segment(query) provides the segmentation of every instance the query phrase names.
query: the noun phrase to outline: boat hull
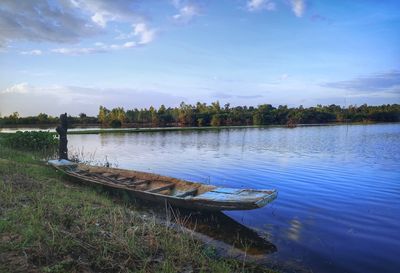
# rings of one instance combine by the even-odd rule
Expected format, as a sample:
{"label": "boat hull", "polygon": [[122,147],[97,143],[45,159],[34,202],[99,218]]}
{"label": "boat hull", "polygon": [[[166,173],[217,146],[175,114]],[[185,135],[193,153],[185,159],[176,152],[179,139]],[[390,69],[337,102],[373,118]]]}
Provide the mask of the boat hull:
{"label": "boat hull", "polygon": [[[68,176],[86,184],[99,185],[111,190],[121,190],[127,193],[131,198],[144,200],[161,204],[167,204],[173,207],[179,207],[188,209],[218,211],[231,210],[249,210],[262,207],[273,201],[277,196],[277,190],[263,190],[241,189],[224,188],[167,177],[149,173],[112,168],[90,166],[82,164],[78,164],[68,161],[52,160],[48,163]],[[132,182],[128,183],[117,183],[124,180],[130,177]],[[114,177],[118,176],[118,178],[109,178]]]}

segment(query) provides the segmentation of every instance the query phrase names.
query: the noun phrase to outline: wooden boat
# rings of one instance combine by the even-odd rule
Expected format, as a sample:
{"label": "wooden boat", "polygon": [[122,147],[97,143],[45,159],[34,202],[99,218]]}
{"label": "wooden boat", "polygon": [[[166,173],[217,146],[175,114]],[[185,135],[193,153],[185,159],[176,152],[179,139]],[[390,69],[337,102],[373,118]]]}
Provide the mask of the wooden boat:
{"label": "wooden boat", "polygon": [[162,203],[166,202],[172,206],[192,209],[222,211],[223,210],[246,210],[260,208],[272,201],[277,197],[277,190],[263,190],[237,189],[221,187],[191,182],[170,177],[149,173],[113,168],[92,166],[83,164],[79,164],[66,160],[50,160],[49,164],[69,176],[77,179],[83,182],[102,185],[108,188],[124,190],[132,197]]}

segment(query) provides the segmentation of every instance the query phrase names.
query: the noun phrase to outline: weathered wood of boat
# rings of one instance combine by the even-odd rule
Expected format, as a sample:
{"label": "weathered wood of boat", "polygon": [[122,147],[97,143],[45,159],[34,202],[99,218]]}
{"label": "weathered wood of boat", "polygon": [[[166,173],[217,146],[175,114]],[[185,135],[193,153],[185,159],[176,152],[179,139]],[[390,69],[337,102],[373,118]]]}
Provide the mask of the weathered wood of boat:
{"label": "weathered wood of boat", "polygon": [[206,210],[248,210],[262,207],[274,200],[277,196],[277,190],[262,190],[240,189],[227,188],[191,182],[164,176],[149,173],[112,168],[92,166],[83,164],[79,164],[66,160],[50,160],[49,164],[71,177],[78,179],[81,181],[105,186],[111,188],[124,190],[133,197],[162,203],[167,202],[172,206],[195,209]]}

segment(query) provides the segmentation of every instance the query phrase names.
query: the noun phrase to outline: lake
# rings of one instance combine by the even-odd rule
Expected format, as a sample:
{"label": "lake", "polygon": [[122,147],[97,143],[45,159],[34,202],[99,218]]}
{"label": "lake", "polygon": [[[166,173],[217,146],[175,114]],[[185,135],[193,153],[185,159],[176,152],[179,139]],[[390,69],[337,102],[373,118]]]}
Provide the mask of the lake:
{"label": "lake", "polygon": [[317,272],[399,272],[400,262],[400,124],[378,124],[370,125],[307,126],[290,129],[277,127],[173,132],[128,133],[91,135],[69,135],[70,153],[82,153],[86,159],[101,162],[106,159],[120,168],[140,170],[201,182],[224,186],[242,188],[277,188],[280,194],[275,201],[264,208],[248,211],[226,212],[225,214],[244,225],[264,234],[277,250],[266,257],[269,261],[282,264],[286,268],[309,270]]}

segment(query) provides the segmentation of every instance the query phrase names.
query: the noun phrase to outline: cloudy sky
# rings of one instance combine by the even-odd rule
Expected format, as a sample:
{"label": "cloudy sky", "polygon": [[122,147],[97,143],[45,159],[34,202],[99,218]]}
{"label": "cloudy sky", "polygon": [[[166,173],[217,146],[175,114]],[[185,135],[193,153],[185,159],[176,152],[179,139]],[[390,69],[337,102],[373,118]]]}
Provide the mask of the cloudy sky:
{"label": "cloudy sky", "polygon": [[235,105],[257,105],[263,103],[311,106],[318,104],[369,104],[400,103],[400,0],[206,0],[113,0],[0,0],[0,113],[5,116],[17,110],[22,115],[33,115],[43,112],[55,115],[65,111],[74,115],[83,112],[96,115],[99,105],[110,107],[122,106],[128,109],[153,105],[177,106],[182,101],[189,103],[218,101]]}

